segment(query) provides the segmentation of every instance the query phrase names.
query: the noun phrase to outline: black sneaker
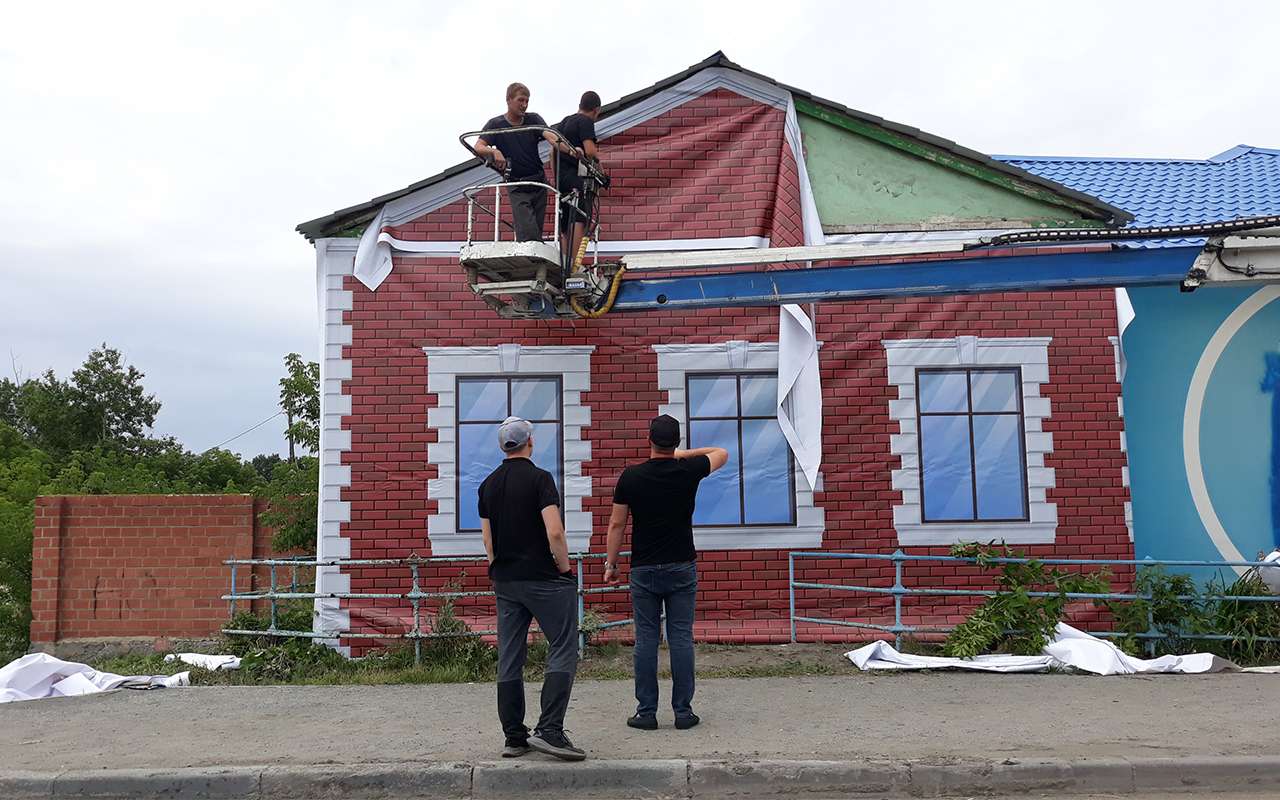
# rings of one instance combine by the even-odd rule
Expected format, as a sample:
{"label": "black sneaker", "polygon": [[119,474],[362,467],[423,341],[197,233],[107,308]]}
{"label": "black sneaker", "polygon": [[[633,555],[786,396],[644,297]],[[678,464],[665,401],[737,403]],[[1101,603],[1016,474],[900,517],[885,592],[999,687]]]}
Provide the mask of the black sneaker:
{"label": "black sneaker", "polygon": [[675,727],[680,730],[685,730],[694,727],[700,723],[700,718],[695,713],[690,713],[686,715],[677,715],[675,718]]}
{"label": "black sneaker", "polygon": [[635,714],[627,719],[626,723],[629,727],[642,730],[657,730],[658,724],[655,715],[647,715]]}
{"label": "black sneaker", "polygon": [[587,757],[584,750],[575,747],[563,732],[541,732],[530,736],[528,742],[531,748],[540,752],[568,761],[582,761]]}
{"label": "black sneaker", "polygon": [[515,758],[523,756],[531,751],[527,738],[526,740],[507,740],[501,754],[503,758]]}

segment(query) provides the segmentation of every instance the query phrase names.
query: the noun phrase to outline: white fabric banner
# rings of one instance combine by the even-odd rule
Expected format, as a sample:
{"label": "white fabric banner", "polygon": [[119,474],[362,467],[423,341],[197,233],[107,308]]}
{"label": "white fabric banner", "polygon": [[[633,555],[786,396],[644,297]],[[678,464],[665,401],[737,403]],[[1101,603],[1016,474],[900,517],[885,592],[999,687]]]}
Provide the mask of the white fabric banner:
{"label": "white fabric banner", "polygon": [[[898,653],[887,641],[877,641],[845,654],[861,670],[892,670],[955,669],[1006,673],[1042,672],[1051,669],[1072,669],[1099,675],[1152,674],[1197,674],[1242,670],[1235,663],[1208,653],[1199,653],[1179,656],[1169,655],[1154,659],[1139,659],[1126,654],[1111,642],[1090,635],[1063,623],[1058,623],[1053,641],[1046,645],[1041,656],[983,655],[970,659],[924,656]],[[1267,672],[1273,668],[1255,668],[1248,671]]]}
{"label": "white fabric banner", "polygon": [[91,694],[121,688],[136,688],[143,689],[186,686],[190,684],[189,672],[183,672],[170,676],[123,676],[97,671],[85,664],[63,661],[44,653],[33,653],[19,658],[0,669],[0,703],[63,696]]}
{"label": "white fabric banner", "polygon": [[1136,315],[1126,289],[1122,288],[1115,288],[1115,298],[1117,311],[1118,329],[1117,345],[1119,362],[1118,373],[1118,380],[1122,383],[1127,370],[1127,363],[1124,352],[1123,338],[1126,329],[1135,319]]}
{"label": "white fabric banner", "polygon": [[809,484],[809,488],[816,490],[818,473],[822,457],[822,398],[819,371],[817,338],[811,320],[799,305],[785,305],[780,308],[777,415],[781,430]]}
{"label": "white fabric banner", "polygon": [[198,667],[212,671],[225,670],[238,670],[241,665],[241,658],[231,655],[212,655],[193,653],[169,653],[163,659],[167,662],[180,661],[189,665]]}
{"label": "white fabric banner", "polygon": [[392,252],[389,236],[383,237],[382,230],[387,210],[385,204],[366,228],[362,236],[356,252],[353,275],[371,290],[375,290],[392,271]]}

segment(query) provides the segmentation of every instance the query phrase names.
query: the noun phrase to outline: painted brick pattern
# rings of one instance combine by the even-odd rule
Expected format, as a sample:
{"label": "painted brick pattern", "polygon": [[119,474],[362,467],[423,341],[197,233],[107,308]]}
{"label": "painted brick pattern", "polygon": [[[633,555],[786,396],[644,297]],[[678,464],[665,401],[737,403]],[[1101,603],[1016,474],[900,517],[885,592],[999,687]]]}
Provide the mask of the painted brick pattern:
{"label": "painted brick pattern", "polygon": [[[595,489],[582,508],[595,516],[591,551],[601,552],[614,482],[623,467],[646,457],[646,422],[665,399],[657,388],[655,343],[777,340],[776,309],[716,309],[695,314],[671,311],[614,315],[595,321],[512,321],[496,319],[464,286],[455,263],[446,260],[398,259],[396,269],[376,293],[351,278],[353,343],[343,354],[353,360],[352,415],[343,422],[352,432],[352,450],[343,457],[352,468],[352,485],[342,498],[351,502],[352,522],[345,527],[356,559],[430,554],[425,518],[435,511],[424,487],[436,474],[426,455],[435,434],[426,427],[426,413],[436,402],[427,391],[427,346],[521,344],[594,345],[592,390],[583,397],[591,409],[592,460],[583,466]],[[1044,428],[1054,434],[1054,448],[1045,465],[1056,469],[1057,485],[1049,494],[1060,516],[1056,545],[1025,548],[1036,555],[1127,559],[1131,551],[1124,519],[1123,454],[1119,447],[1114,360],[1108,335],[1115,332],[1115,311],[1109,290],[981,295],[902,301],[867,301],[818,305],[827,436],[823,491],[816,499],[826,510],[824,549],[888,553],[897,548],[891,509],[900,496],[891,486],[890,436],[898,431],[887,410],[897,391],[888,384],[882,338],[1049,336],[1050,382],[1041,388],[1054,409]],[[709,551],[700,555],[700,635],[709,640],[778,641],[787,639],[787,557],[782,550]],[[797,601],[806,613],[880,621],[892,620],[892,601],[803,591]],[[823,582],[857,581],[887,587],[894,581],[891,563],[821,562],[798,564],[799,579]],[[350,601],[353,630],[401,632],[411,617],[407,604],[391,601]],[[934,564],[907,567],[908,584],[920,587],[990,586],[969,568]],[[904,620],[935,624],[963,619],[965,606],[954,601],[908,600]],[[425,569],[428,584],[438,589],[451,580],[478,591],[487,588],[482,562]],[[408,569],[380,568],[352,572],[352,591],[408,590]],[[626,614],[627,600],[622,593],[594,596],[589,603],[609,616]],[[483,628],[492,612],[491,601],[460,601],[460,609]],[[911,553],[945,555],[946,547],[912,548]],[[587,586],[599,585],[599,562],[587,574]],[[837,641],[852,638],[846,629],[822,633]],[[1081,605],[1072,618],[1087,619],[1095,613]],[[357,655],[369,643],[349,639]]]}
{"label": "painted brick pattern", "polygon": [[[719,88],[602,141],[603,161],[614,181],[602,205],[602,231],[613,240],[771,236],[776,228],[783,237],[799,225],[798,184],[795,162],[784,145],[785,112]],[[403,240],[457,241],[465,238],[466,202],[458,201],[411,222],[388,229]],[[476,214],[477,231],[492,231],[492,216]],[[492,205],[491,195],[485,192],[485,205]],[[551,231],[550,210],[545,230]]]}
{"label": "painted brick pattern", "polygon": [[255,523],[262,503],[247,495],[132,495],[128,496],[57,496],[37,498],[35,510],[31,638],[34,645],[87,637],[206,637],[218,631],[227,621],[227,603],[219,599],[229,588],[228,569],[221,562],[229,558],[267,557],[272,533]]}

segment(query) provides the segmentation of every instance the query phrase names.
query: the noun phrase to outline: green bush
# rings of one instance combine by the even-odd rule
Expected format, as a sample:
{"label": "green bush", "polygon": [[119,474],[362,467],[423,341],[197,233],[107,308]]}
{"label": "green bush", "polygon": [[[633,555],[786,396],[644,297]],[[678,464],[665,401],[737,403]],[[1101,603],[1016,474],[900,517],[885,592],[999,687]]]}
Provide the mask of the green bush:
{"label": "green bush", "polygon": [[[984,569],[998,569],[997,591],[949,634],[944,644],[944,653],[950,657],[968,658],[987,652],[1005,652],[1021,655],[1038,655],[1052,637],[1056,626],[1061,620],[1071,593],[1103,593],[1109,590],[1109,576],[1104,570],[1090,575],[1047,568],[1039,559],[1029,559],[1024,563],[996,563],[998,558],[1021,558],[1025,557],[1003,545],[969,543],[953,546],[952,556],[976,559],[977,566]],[[1032,596],[1032,592],[1049,592],[1049,596]]]}

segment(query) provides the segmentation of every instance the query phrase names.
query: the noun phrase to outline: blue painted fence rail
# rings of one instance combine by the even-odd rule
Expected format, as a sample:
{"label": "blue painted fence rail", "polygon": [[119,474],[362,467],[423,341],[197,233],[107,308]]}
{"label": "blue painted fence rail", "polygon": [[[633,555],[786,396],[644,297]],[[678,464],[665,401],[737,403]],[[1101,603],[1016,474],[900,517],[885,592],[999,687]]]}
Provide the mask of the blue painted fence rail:
{"label": "blue painted fence rail", "polygon": [[[922,562],[977,565],[977,558],[950,556],[908,555],[898,550],[890,554],[793,551],[788,554],[790,641],[797,642],[797,623],[807,623],[855,628],[893,634],[896,647],[900,646],[903,635],[922,633],[950,633],[955,626],[913,626],[903,624],[903,598],[916,596],[989,597],[998,594],[996,590],[963,589],[911,588],[903,583],[904,564]],[[894,601],[894,623],[890,625],[801,615],[797,614],[796,590],[822,590],[892,596]],[[796,581],[796,563],[798,559],[824,560],[891,561],[894,565],[894,584],[888,587]],[[1231,568],[1238,574],[1260,569],[1280,570],[1280,564],[1259,561],[1145,560],[1111,560],[996,557],[988,559],[989,563],[1000,564],[1037,562],[1049,566],[1080,566],[1100,568],[1113,566],[1162,567]],[[1244,595],[1202,594],[1176,596],[1180,601],[1193,599],[1280,603],[1280,595]],[[1151,600],[1150,594],[1116,593],[1063,593],[1068,599],[1091,600]],[[1148,649],[1153,651],[1157,640],[1168,635],[1157,630],[1149,617],[1147,632],[1135,634],[1135,638],[1146,639]],[[1184,633],[1181,638],[1211,640],[1232,640],[1240,637],[1223,634],[1202,634]],[[1084,631],[1094,636],[1119,638],[1128,634],[1111,631]],[[1030,592],[1030,596],[1058,596],[1058,592]],[[1280,641],[1280,637],[1256,637],[1253,641]]]}

